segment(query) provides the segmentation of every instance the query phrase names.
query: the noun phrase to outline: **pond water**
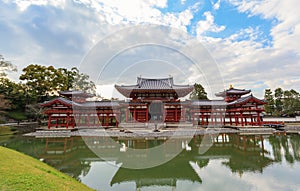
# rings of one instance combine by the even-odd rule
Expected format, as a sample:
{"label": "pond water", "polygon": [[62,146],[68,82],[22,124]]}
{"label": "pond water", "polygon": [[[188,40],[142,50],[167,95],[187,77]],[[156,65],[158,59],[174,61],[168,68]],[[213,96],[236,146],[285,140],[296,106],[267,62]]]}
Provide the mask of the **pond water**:
{"label": "pond water", "polygon": [[[220,134],[212,139],[213,144],[203,150],[203,136],[196,136],[190,140],[182,138],[173,139],[169,145],[163,146],[168,141],[164,139],[155,139],[150,140],[140,139],[96,137],[38,138],[15,136],[6,139],[0,138],[0,145],[14,149],[32,156],[41,160],[61,171],[77,179],[88,186],[97,190],[106,191],[127,191],[140,190],[144,191],[159,190],[163,191],[168,190],[196,191],[201,190],[248,190],[279,191],[300,190],[300,135],[245,136],[234,134]],[[150,168],[142,169],[125,168],[127,163],[141,163],[158,159],[163,159],[168,162]],[[151,155],[150,149],[161,146],[163,149],[155,157]],[[131,152],[130,149],[142,152]],[[176,151],[177,155],[171,156]]]}

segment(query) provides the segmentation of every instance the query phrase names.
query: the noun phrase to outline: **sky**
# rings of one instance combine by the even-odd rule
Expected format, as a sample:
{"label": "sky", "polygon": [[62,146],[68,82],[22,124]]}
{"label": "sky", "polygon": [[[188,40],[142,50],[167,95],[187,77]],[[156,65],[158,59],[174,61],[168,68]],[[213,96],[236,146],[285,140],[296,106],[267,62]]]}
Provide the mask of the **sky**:
{"label": "sky", "polygon": [[[300,92],[300,13],[298,0],[184,0],[105,0],[101,1],[93,0],[0,0],[0,54],[17,66],[18,72],[9,74],[10,78],[17,81],[24,67],[30,64],[50,65],[67,68],[78,67],[91,76],[93,71],[97,73],[96,82],[101,95],[108,98],[114,96],[113,84],[135,83],[137,76],[150,77],[166,77],[170,75],[174,77],[175,83],[184,84],[203,83],[206,89],[209,89],[215,75],[219,76],[222,80],[221,87],[213,87],[209,91],[221,91],[231,84],[237,88],[251,89],[255,96],[262,98],[266,88],[274,89],[280,87],[287,90],[294,89]],[[146,27],[136,29],[138,36],[133,36],[127,29],[131,27],[147,26],[154,25],[168,27],[174,29],[178,35],[171,44],[167,42],[175,32],[168,31],[161,34],[155,33]],[[204,65],[194,63],[205,53],[200,53],[191,63],[189,58],[195,56],[193,47],[204,47],[203,51],[210,56],[210,61]],[[113,59],[101,57],[96,66],[87,61],[95,54],[101,55],[115,53]],[[184,45],[189,43],[188,36],[197,41],[196,46],[189,46],[190,53],[183,51]],[[105,72],[110,74],[115,71],[114,81],[108,81],[104,71],[101,67],[110,69]],[[141,45],[145,40],[147,34],[156,44],[151,46]],[[124,43],[124,38],[130,38],[129,44]],[[109,62],[109,67],[104,67],[103,63]],[[149,66],[162,69],[150,70]],[[122,66],[125,70],[117,72]],[[113,52],[106,51],[112,47]],[[213,70],[205,69],[213,66]],[[180,47],[175,43],[181,43]]]}

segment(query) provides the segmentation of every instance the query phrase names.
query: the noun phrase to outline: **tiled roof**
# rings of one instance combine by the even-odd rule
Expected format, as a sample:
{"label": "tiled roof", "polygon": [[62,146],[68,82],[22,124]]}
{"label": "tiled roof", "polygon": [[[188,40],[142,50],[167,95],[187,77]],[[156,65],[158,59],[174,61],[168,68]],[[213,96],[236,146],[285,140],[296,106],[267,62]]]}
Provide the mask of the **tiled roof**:
{"label": "tiled roof", "polygon": [[133,90],[134,91],[142,91],[157,92],[161,92],[161,90],[163,90],[169,92],[173,92],[175,91],[178,95],[179,97],[183,97],[189,93],[194,89],[194,85],[178,85],[174,84],[173,77],[157,79],[150,79],[138,77],[137,80],[137,84],[135,85],[115,85],[115,88],[122,94],[126,97],[129,97]]}
{"label": "tiled roof", "polygon": [[217,96],[221,97],[225,97],[227,95],[235,95],[233,94],[243,95],[247,94],[251,92],[251,90],[239,89],[233,88],[229,88],[231,89],[225,90],[224,91],[214,94]]}
{"label": "tiled roof", "polygon": [[57,92],[60,94],[58,95],[68,96],[66,97],[75,96],[87,97],[91,97],[94,95],[90,94],[89,94],[83,91],[79,90],[67,90],[65,91],[61,91]]}
{"label": "tiled roof", "polygon": [[251,95],[243,97],[240,98],[232,102],[228,103],[229,107],[230,106],[238,104],[242,104],[247,102],[251,100],[252,101],[260,104],[264,104],[267,103],[263,100],[259,99],[255,97],[251,94]]}
{"label": "tiled roof", "polygon": [[46,107],[58,102],[68,106],[76,105],[80,105],[79,104],[68,99],[62,97],[59,97],[55,98],[49,101],[46,101],[40,105],[43,107]]}
{"label": "tiled roof", "polygon": [[53,99],[49,101],[47,101],[41,104],[42,107],[46,107],[58,102],[68,106],[81,107],[115,107],[119,106],[119,104],[118,102],[104,101],[89,101],[82,103],[78,103],[68,99],[62,97],[58,97],[58,98]]}
{"label": "tiled roof", "polygon": [[233,106],[238,104],[242,104],[246,103],[250,101],[255,102],[259,104],[263,104],[267,103],[263,100],[259,99],[255,97],[251,94],[251,95],[243,97],[240,98],[232,102],[228,103],[222,100],[200,100],[192,101],[191,104],[193,106]]}
{"label": "tiled roof", "polygon": [[155,79],[147,79],[138,77],[137,80],[137,85],[139,89],[172,89],[172,86],[174,86],[173,79],[173,78]]}

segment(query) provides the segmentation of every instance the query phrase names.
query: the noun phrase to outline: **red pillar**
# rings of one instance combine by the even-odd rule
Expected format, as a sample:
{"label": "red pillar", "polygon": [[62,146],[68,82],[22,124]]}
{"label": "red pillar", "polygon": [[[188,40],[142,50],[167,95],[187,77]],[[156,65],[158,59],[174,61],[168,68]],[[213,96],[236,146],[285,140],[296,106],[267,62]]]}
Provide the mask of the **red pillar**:
{"label": "red pillar", "polygon": [[136,121],[136,107],[134,107],[134,114],[133,112],[134,121]]}
{"label": "red pillar", "polygon": [[119,117],[116,113],[115,120],[116,118],[116,127],[118,127],[119,121]]}
{"label": "red pillar", "polygon": [[49,114],[48,117],[48,129],[50,129],[51,125],[51,114]]}
{"label": "red pillar", "polygon": [[66,127],[68,130],[69,124],[69,114],[67,114],[66,123]]}
{"label": "red pillar", "polygon": [[209,123],[208,115],[206,115],[206,125],[210,124]]}
{"label": "red pillar", "polygon": [[148,108],[148,106],[146,106],[146,111],[145,116],[146,114],[145,119],[146,117],[146,121],[147,123],[149,119],[148,118],[149,113]]}
{"label": "red pillar", "polygon": [[257,120],[259,127],[261,125],[260,112],[257,112]]}
{"label": "red pillar", "polygon": [[106,115],[105,122],[106,120],[105,125],[108,126],[109,124],[109,117],[107,113]]}
{"label": "red pillar", "polygon": [[128,115],[129,117],[128,112],[129,110],[127,106],[126,110],[126,114],[125,112],[126,118],[126,123],[128,123]]}
{"label": "red pillar", "polygon": [[165,123],[166,122],[167,110],[165,106],[166,105],[161,106],[163,107],[163,114],[162,119]]}
{"label": "red pillar", "polygon": [[240,124],[239,123],[239,119],[236,112],[234,112],[235,120],[236,125]]}
{"label": "red pillar", "polygon": [[241,125],[244,126],[243,115],[241,111],[240,113]]}

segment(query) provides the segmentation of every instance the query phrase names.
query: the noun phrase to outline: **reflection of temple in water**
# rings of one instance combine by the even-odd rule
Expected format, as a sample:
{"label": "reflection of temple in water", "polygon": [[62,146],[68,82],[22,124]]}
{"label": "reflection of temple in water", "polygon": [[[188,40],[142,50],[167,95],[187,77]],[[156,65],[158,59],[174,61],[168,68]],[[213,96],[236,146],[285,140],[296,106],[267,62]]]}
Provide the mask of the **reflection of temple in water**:
{"label": "reflection of temple in water", "polygon": [[[242,173],[248,171],[262,172],[264,168],[273,162],[270,152],[266,150],[264,144],[262,136],[243,136],[236,134],[211,135],[209,139],[213,141],[209,149],[203,154],[200,148],[206,145],[203,145],[204,136],[197,136],[188,142],[184,139],[174,139],[170,141],[169,145],[164,143],[168,140],[160,139],[147,140],[139,139],[134,140],[130,139],[112,139],[108,137],[84,137],[84,142],[80,137],[60,138],[48,138],[45,142],[45,151],[39,158],[44,158],[46,162],[60,170],[77,178],[81,175],[86,176],[90,169],[90,163],[94,161],[114,161],[121,165],[112,178],[110,184],[112,186],[127,182],[135,182],[137,190],[139,188],[156,185],[157,186],[168,186],[176,189],[176,182],[180,180],[187,181],[194,183],[203,183],[200,174],[201,168],[207,166],[210,160],[219,159],[224,159],[222,164],[230,168],[232,172]],[[144,169],[136,169],[122,168],[129,162],[144,162],[148,160],[156,160],[156,158],[172,159],[169,162],[155,167]],[[161,146],[162,150],[154,156],[151,156],[151,152],[146,148],[153,148]],[[180,153],[173,158],[169,158],[175,152]],[[101,159],[93,153],[101,153]],[[297,145],[299,157],[300,143]],[[128,150],[122,150],[123,144]],[[186,146],[192,148],[187,151]],[[135,151],[129,149],[134,147]],[[136,150],[141,151],[136,154]],[[188,146],[183,144],[188,143]]]}
{"label": "reflection of temple in water", "polygon": [[[202,183],[201,177],[196,173],[194,172],[193,168],[189,163],[189,158],[181,157],[175,157],[174,159],[162,165],[156,167],[144,169],[136,169],[120,168],[114,176],[111,181],[111,186],[116,184],[120,184],[126,182],[135,182],[136,188],[140,188],[150,186],[167,186],[171,187],[176,188],[176,184],[178,180],[181,180],[193,182]],[[208,161],[207,159],[206,162],[201,164],[207,165]]]}
{"label": "reflection of temple in water", "polygon": [[[87,174],[90,169],[90,162],[97,160],[96,155],[88,149],[80,137],[70,137],[66,138],[45,138],[45,148],[44,152],[39,155],[39,158],[42,158],[45,162],[59,170],[77,179],[80,174]],[[90,158],[93,160],[88,160]]]}
{"label": "reflection of temple in water", "polygon": [[219,141],[215,142],[213,146],[205,153],[205,157],[211,158],[218,157],[228,158],[228,161],[222,163],[230,168],[232,172],[236,172],[240,174],[247,171],[254,172],[262,172],[264,168],[271,164],[274,161],[268,156],[269,152],[265,150],[264,143],[264,138],[260,135],[243,136],[236,134],[229,136],[225,134],[218,135]]}
{"label": "reflection of temple in water", "polygon": [[[154,185],[175,188],[179,185],[181,181],[197,184],[205,183],[207,180],[201,173],[214,164],[215,160],[219,160],[220,164],[234,173],[241,174],[248,172],[262,172],[266,167],[275,163],[285,163],[293,165],[300,161],[300,136],[296,135],[282,136],[283,135],[261,136],[250,136],[234,134],[222,134],[213,136],[196,136],[188,142],[189,150],[183,147],[186,139],[173,139],[169,147],[163,147],[166,140],[162,139],[145,140],[141,139],[135,140],[122,138],[113,140],[109,138],[99,137],[91,137],[86,139],[88,146],[81,137],[57,138],[50,138],[44,139],[32,138],[12,139],[5,143],[7,147],[14,149],[40,159],[63,172],[79,179],[88,175],[93,167],[93,162],[98,161],[115,161],[118,165],[107,183],[114,188],[119,184],[130,182],[138,188]],[[140,161],[152,159],[149,152],[145,148],[153,148],[159,146],[165,149],[160,152],[158,157],[169,157],[170,152],[180,150],[179,154],[167,163],[161,165],[156,167],[140,170],[129,169],[123,168],[126,162],[133,159],[134,153],[130,152],[130,148],[135,148],[140,149],[143,154],[138,155]],[[206,139],[213,140],[213,144],[203,153],[203,149],[208,143],[204,143]],[[93,152],[89,149],[98,149],[102,154],[100,158]],[[127,149],[121,150],[124,143]]]}

